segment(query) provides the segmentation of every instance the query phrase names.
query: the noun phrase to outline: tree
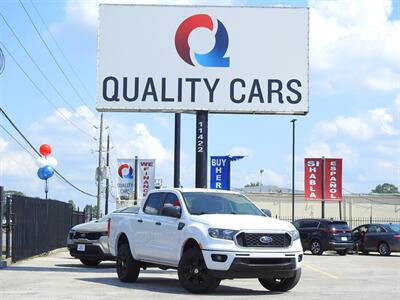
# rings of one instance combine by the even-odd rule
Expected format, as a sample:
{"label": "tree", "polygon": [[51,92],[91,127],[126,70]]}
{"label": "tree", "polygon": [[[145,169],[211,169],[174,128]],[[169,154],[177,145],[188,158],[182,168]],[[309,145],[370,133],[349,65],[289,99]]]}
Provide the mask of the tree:
{"label": "tree", "polygon": [[68,203],[71,207],[73,211],[76,211],[76,206],[73,200],[69,200]]}
{"label": "tree", "polygon": [[97,212],[97,205],[86,205],[84,209],[85,213],[85,219],[88,220],[93,220],[91,219],[96,218]]}
{"label": "tree", "polygon": [[388,194],[399,193],[398,188],[398,187],[393,184],[387,183],[383,183],[385,184],[380,185],[382,184],[377,185],[375,189],[372,190],[373,193],[384,194]]}
{"label": "tree", "polygon": [[23,193],[19,191],[11,190],[6,190],[8,191],[4,191],[4,195],[5,197],[14,195],[21,196],[25,196],[24,193]]}

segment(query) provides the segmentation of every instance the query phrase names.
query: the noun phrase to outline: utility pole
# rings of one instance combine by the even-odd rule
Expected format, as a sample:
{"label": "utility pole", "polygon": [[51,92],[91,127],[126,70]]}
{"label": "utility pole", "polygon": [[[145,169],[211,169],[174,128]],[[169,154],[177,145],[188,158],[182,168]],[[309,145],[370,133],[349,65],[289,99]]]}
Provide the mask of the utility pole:
{"label": "utility pole", "polygon": [[180,158],[181,138],[181,114],[179,113],[175,113],[175,123],[174,144],[174,187],[179,189],[180,185]]}
{"label": "utility pole", "polygon": [[100,216],[100,203],[101,185],[102,177],[101,173],[102,155],[102,145],[103,125],[103,113],[101,113],[100,120],[100,127],[99,146],[99,155],[97,173],[96,171],[97,179],[97,209],[96,214],[97,220]]}
{"label": "utility pole", "polygon": [[[108,213],[109,192],[109,178],[110,174],[108,174],[106,181],[105,199],[105,215],[109,214]],[[108,171],[109,165],[109,159],[110,141],[110,136],[108,133],[107,138],[107,144],[106,161],[106,165]]]}

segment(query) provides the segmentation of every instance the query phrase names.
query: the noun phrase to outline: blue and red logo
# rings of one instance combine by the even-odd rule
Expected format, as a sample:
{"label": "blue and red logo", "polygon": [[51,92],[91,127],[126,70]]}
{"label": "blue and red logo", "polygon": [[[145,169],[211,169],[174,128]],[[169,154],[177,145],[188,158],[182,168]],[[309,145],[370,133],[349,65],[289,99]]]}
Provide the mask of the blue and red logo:
{"label": "blue and red logo", "polygon": [[[212,18],[206,14],[197,14],[189,17],[180,24],[175,35],[175,43],[176,49],[180,57],[187,63],[194,66],[191,56],[191,51],[188,40],[192,31],[198,28],[205,28],[213,31],[214,28]],[[198,64],[204,67],[229,67],[230,62],[229,57],[224,57],[225,54],[228,48],[229,40],[227,30],[221,21],[217,19],[218,26],[215,35],[215,44],[212,50],[205,54],[194,53],[194,58]]]}
{"label": "blue and red logo", "polygon": [[[126,179],[133,179],[133,168],[127,164],[123,164],[119,166],[118,170],[118,174],[121,178]],[[122,171],[126,169],[130,170],[128,172],[128,173]]]}

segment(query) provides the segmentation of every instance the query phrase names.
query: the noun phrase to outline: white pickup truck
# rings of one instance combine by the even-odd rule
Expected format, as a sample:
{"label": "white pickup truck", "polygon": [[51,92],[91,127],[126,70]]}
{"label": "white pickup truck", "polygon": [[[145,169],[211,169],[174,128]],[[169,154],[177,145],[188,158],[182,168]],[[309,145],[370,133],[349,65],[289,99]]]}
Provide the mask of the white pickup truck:
{"label": "white pickup truck", "polygon": [[136,282],[141,268],[153,267],[177,269],[180,283],[188,291],[194,293],[206,293],[215,290],[222,279],[245,278],[256,278],[267,290],[284,292],[293,288],[299,281],[301,274],[301,263],[304,256],[298,232],[291,223],[267,217],[259,208],[244,196],[238,193],[203,189],[163,189],[151,191],[148,195],[138,213],[120,213],[112,215],[108,222],[109,244],[111,253],[117,257],[117,275],[122,282]]}

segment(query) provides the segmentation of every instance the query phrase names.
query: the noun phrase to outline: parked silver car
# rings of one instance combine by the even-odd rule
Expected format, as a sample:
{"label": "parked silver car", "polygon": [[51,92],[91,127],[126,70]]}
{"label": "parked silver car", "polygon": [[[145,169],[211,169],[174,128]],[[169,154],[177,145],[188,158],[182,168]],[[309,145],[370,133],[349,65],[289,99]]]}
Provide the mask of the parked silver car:
{"label": "parked silver car", "polygon": [[92,221],[74,226],[69,232],[67,239],[67,247],[71,256],[79,259],[84,265],[91,266],[96,266],[102,261],[112,261],[116,258],[110,254],[108,243],[107,226],[107,221],[110,215],[124,211],[134,212],[138,213],[139,207],[130,207],[117,210],[97,220]]}

